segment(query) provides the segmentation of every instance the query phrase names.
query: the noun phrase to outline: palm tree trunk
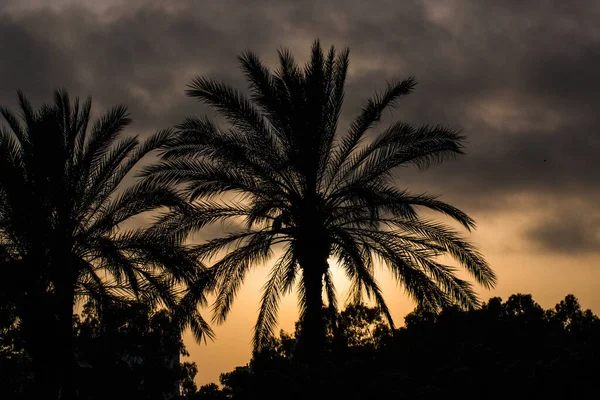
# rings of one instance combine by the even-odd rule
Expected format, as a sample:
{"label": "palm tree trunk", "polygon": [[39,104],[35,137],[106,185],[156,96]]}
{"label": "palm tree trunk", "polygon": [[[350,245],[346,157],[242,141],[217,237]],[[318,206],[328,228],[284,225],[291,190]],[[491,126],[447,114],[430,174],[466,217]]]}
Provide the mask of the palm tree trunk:
{"label": "palm tree trunk", "polygon": [[58,398],[61,400],[68,400],[75,399],[74,372],[73,326],[74,285],[68,283],[57,292],[59,310],[57,336],[57,360],[59,371],[58,377],[59,379],[59,394]]}
{"label": "palm tree trunk", "polygon": [[323,303],[322,299],[323,277],[323,269],[319,268],[324,261],[320,260],[316,263],[313,263],[303,268],[303,277],[305,290],[306,308],[303,323],[303,337],[305,352],[304,356],[307,363],[313,368],[317,368],[322,364],[324,355],[325,345],[325,326],[323,316]]}
{"label": "palm tree trunk", "polygon": [[[33,390],[27,398],[36,399],[46,398],[51,399],[55,399],[58,393],[56,369],[53,363],[55,363],[55,351],[54,334],[50,333],[54,329],[48,321],[41,321],[38,323],[27,324],[27,329],[32,329],[32,334],[27,337],[28,344],[27,350],[31,357],[33,370],[34,384]],[[49,335],[43,334],[50,329]]]}
{"label": "palm tree trunk", "polygon": [[[37,296],[33,294],[26,297],[21,311],[22,317],[21,329],[23,333],[25,344],[25,348],[32,360],[34,384],[26,398],[37,399],[56,399],[58,394],[56,359],[56,319],[52,309],[53,298],[49,296]],[[36,294],[40,293],[39,289],[31,291]]]}

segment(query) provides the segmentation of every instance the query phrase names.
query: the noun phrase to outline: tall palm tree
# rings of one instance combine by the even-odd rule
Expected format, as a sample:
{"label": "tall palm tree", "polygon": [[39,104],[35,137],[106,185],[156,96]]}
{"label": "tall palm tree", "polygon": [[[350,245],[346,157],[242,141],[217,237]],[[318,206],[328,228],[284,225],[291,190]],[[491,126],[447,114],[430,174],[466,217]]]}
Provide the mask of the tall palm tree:
{"label": "tall palm tree", "polygon": [[466,307],[477,307],[478,299],[470,283],[456,276],[454,267],[442,264],[438,256],[448,254],[484,287],[494,287],[496,276],[478,251],[455,230],[419,216],[415,207],[424,207],[447,215],[469,230],[475,227],[474,221],[462,211],[427,194],[414,194],[396,187],[393,173],[400,166],[414,166],[423,169],[462,153],[463,137],[456,131],[440,126],[413,127],[405,122],[395,122],[369,141],[368,131],[375,126],[384,111],[414,89],[414,78],[389,83],[386,89],[368,100],[346,134],[336,134],[349,60],[348,48],[337,54],[333,46],[326,55],[317,40],[313,46],[310,60],[304,68],[299,67],[288,50],[279,51],[280,67],[273,73],[251,52],[241,53],[239,60],[249,84],[249,97],[228,85],[206,77],[197,77],[189,85],[187,94],[209,105],[229,123],[228,128],[220,128],[209,119],[189,118],[177,127],[177,137],[162,154],[162,161],[145,169],[144,174],[151,182],[184,186],[192,205],[162,218],[161,223],[175,227],[180,239],[214,222],[245,220],[245,228],[222,237],[209,240],[196,248],[201,257],[216,256],[229,249],[211,269],[216,297],[214,305],[214,321],[225,321],[237,291],[252,266],[268,262],[277,247],[283,253],[274,264],[264,288],[253,341],[257,350],[275,327],[279,297],[291,290],[300,274],[297,286],[308,360],[317,363],[322,356],[324,339],[323,288],[330,306],[336,307],[336,300],[329,259],[337,260],[352,283],[351,294],[358,299],[365,294],[375,300],[394,325],[374,274],[375,260],[381,260],[413,299],[432,308],[439,308],[450,302]]}
{"label": "tall palm tree", "polygon": [[[156,226],[151,229],[122,227],[135,216],[175,206],[182,202],[180,195],[164,185],[130,179],[133,170],[144,157],[168,143],[171,131],[160,131],[143,142],[136,136],[124,136],[121,131],[131,122],[125,107],[114,107],[94,122],[90,121],[91,100],[71,102],[66,91],[57,90],[52,105],[45,104],[35,111],[22,93],[18,94],[20,116],[4,107],[0,109],[5,125],[0,129],[0,253],[3,282],[0,292],[15,304],[28,336],[29,351],[38,367],[36,377],[41,398],[70,398],[73,394],[72,369],[73,362],[72,339],[72,318],[75,301],[88,296],[100,303],[110,299],[136,296],[155,305],[159,303],[176,308],[184,287],[198,278],[199,265],[190,255],[188,248],[173,239],[165,227]],[[189,314],[181,322],[182,326],[191,326],[198,339],[211,331],[197,311]],[[194,290],[196,300],[203,301],[201,290]]]}

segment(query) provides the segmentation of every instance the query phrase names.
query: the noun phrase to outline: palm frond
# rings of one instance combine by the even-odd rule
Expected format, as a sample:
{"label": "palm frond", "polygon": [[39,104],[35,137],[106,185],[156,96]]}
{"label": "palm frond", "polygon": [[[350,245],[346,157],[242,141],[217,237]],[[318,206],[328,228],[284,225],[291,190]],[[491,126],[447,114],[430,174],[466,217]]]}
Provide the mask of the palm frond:
{"label": "palm frond", "polygon": [[268,339],[272,337],[275,328],[277,323],[277,315],[279,304],[279,300],[282,293],[282,284],[284,280],[286,272],[296,261],[290,247],[289,247],[272,268],[270,273],[270,277],[264,285],[258,317],[254,329],[253,344],[253,348],[257,351],[261,350],[268,343]]}
{"label": "palm frond", "polygon": [[30,127],[35,126],[36,114],[31,105],[29,101],[21,90],[18,90],[17,93],[20,111],[21,111],[21,116],[25,123],[26,127]]}
{"label": "palm frond", "polygon": [[251,96],[251,100],[256,103],[273,128],[273,134],[277,137],[279,144],[285,153],[289,152],[290,146],[288,139],[284,133],[288,128],[286,118],[286,110],[282,103],[282,94],[275,85],[274,80],[268,68],[262,63],[257,55],[252,52],[248,51],[240,54],[238,58],[250,86]]}
{"label": "palm frond", "polygon": [[426,220],[410,221],[405,221],[399,220],[393,222],[397,227],[406,231],[415,233],[435,242],[441,246],[467,270],[475,279],[480,284],[486,288],[493,288],[496,283],[496,276],[482,256],[473,245],[469,243],[453,230],[438,223]]}
{"label": "palm frond", "polygon": [[389,83],[387,89],[381,93],[377,94],[367,101],[358,117],[352,122],[349,133],[345,136],[333,152],[334,154],[330,166],[328,175],[330,183],[334,179],[342,165],[357,147],[363,138],[366,132],[378,122],[382,113],[386,108],[394,106],[396,101],[402,96],[410,94],[416,85],[415,79],[411,77],[402,81]]}
{"label": "palm frond", "polygon": [[269,145],[276,149],[276,143],[272,141],[271,133],[269,128],[261,114],[256,110],[253,104],[238,91],[230,86],[221,83],[205,77],[197,77],[189,84],[186,93],[189,97],[192,97],[204,102],[218,110],[220,114],[227,118],[229,122],[246,133],[251,135],[255,139],[261,140],[261,145]]}
{"label": "palm frond", "polygon": [[[8,108],[2,106],[0,109],[0,113],[8,125],[12,133],[18,141],[21,149],[26,148],[29,144],[29,140],[28,135],[26,131],[20,122],[15,114],[11,112]],[[8,135],[8,133],[5,134]]]}
{"label": "palm frond", "polygon": [[323,182],[326,173],[332,156],[332,150],[344,98],[344,85],[346,77],[348,65],[349,50],[346,48],[336,57],[335,46],[331,46],[325,65],[325,86],[324,91],[327,96],[323,111],[324,124],[322,128],[322,139],[318,142],[322,145],[320,151],[321,155],[319,173],[319,182]]}
{"label": "palm frond", "polygon": [[[80,185],[82,191],[78,197],[82,198],[80,205],[81,212],[87,212],[88,216],[86,221],[93,217],[98,211],[107,207],[110,202],[114,200],[114,194],[123,184],[126,176],[133,173],[134,169],[139,162],[153,151],[161,149],[167,145],[172,138],[172,130],[166,129],[156,133],[127,153],[127,158],[110,162],[107,164],[115,166],[109,175],[108,173],[104,179],[98,183],[98,179],[92,179],[92,183],[88,185]],[[137,188],[148,188],[152,187],[151,183],[137,185]],[[147,193],[148,197],[153,197],[152,193]]]}
{"label": "palm frond", "polygon": [[214,316],[213,321],[217,323],[223,323],[230,310],[233,300],[247,273],[250,267],[258,263],[268,261],[272,253],[271,246],[273,242],[271,232],[267,231],[259,231],[250,236],[246,244],[240,246],[230,252],[212,267],[215,269],[215,275],[217,282],[217,295],[213,307]]}
{"label": "palm frond", "polygon": [[83,156],[87,130],[90,118],[91,108],[92,102],[91,97],[88,97],[83,104],[80,112],[73,128],[73,131],[76,132],[76,136],[74,146],[74,156],[75,160],[82,160]]}
{"label": "palm frond", "polygon": [[123,129],[131,123],[127,109],[123,106],[118,106],[110,110],[93,124],[91,132],[86,138],[83,151],[79,162],[77,163],[79,174],[83,176],[89,176],[90,172],[96,168],[98,163],[109,149],[117,136]]}
{"label": "palm frond", "polygon": [[377,305],[386,317],[391,328],[394,329],[394,323],[382,293],[374,277],[373,264],[368,250],[366,251],[353,237],[342,230],[336,231],[336,244],[334,248],[334,254],[340,261],[346,272],[346,273],[352,284],[350,294],[354,299],[354,303],[360,303],[363,290],[368,298],[374,298]]}
{"label": "palm frond", "polygon": [[[242,203],[219,203],[206,201],[193,204],[183,204],[170,212],[164,213],[158,215],[153,229],[159,228],[169,232],[172,236],[183,240],[189,232],[200,230],[204,227],[217,222],[227,222],[227,220],[252,215],[252,210],[246,205]],[[227,238],[216,239],[204,245],[200,245],[197,250],[212,248],[212,242],[216,243]],[[254,232],[242,232],[240,237],[244,237]]]}
{"label": "palm frond", "polygon": [[332,269],[328,269],[324,279],[326,295],[328,304],[328,308],[332,311],[336,311],[338,310],[336,290],[333,281],[333,276],[331,270]]}

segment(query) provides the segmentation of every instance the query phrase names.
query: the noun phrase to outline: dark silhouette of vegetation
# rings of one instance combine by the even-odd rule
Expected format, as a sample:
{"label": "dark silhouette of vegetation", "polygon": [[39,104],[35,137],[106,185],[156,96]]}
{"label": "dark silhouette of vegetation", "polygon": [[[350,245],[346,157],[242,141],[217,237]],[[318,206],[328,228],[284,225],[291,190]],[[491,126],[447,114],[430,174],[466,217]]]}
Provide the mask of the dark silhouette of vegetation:
{"label": "dark silhouette of vegetation", "polygon": [[16,393],[22,393],[27,388],[32,386],[32,380],[30,364],[31,364],[24,351],[19,321],[14,305],[8,302],[0,301],[0,398],[5,399],[9,399],[14,397]]}
{"label": "dark silhouette of vegetation", "polygon": [[113,304],[108,312],[103,312],[103,316],[98,315],[90,304],[85,308],[81,318],[75,318],[76,346],[77,359],[89,366],[87,379],[80,383],[79,398],[110,399],[136,399],[159,400],[178,397],[180,384],[189,392],[193,383],[193,377],[197,371],[196,365],[189,363],[180,363],[180,355],[188,355],[181,338],[180,331],[169,310],[154,311],[146,304],[135,302],[127,304]]}
{"label": "dark silhouette of vegetation", "polygon": [[[329,343],[326,353],[326,368],[317,376],[296,360],[296,337],[283,333],[254,355],[248,366],[221,375],[221,390],[214,384],[201,387],[193,400],[222,399],[247,399],[304,398],[312,392],[309,388],[317,386],[324,397],[351,399],[380,398],[415,399],[445,399],[450,398],[473,399],[587,398],[597,392],[594,366],[600,355],[600,319],[589,310],[582,310],[576,298],[570,295],[550,310],[544,310],[528,295],[516,294],[503,303],[500,298],[491,298],[481,309],[466,311],[450,306],[437,314],[419,307],[405,318],[405,326],[392,332],[387,330],[381,310],[360,305],[350,306],[339,315],[338,329],[328,329]],[[339,328],[344,325],[354,327],[348,330]]]}
{"label": "dark silhouette of vegetation", "polygon": [[[600,355],[600,319],[589,310],[583,310],[574,296],[569,295],[552,309],[544,310],[528,295],[511,295],[506,302],[494,297],[477,310],[464,311],[453,305],[437,313],[418,307],[405,318],[405,327],[390,331],[381,309],[360,304],[351,305],[333,318],[328,318],[326,328],[325,368],[319,371],[309,369],[299,356],[301,351],[302,322],[298,322],[293,336],[282,332],[254,354],[249,364],[221,375],[221,386],[210,384],[197,388],[193,381],[198,369],[193,363],[179,363],[178,355],[186,354],[179,332],[167,310],[153,311],[147,305],[137,302],[112,304],[103,318],[91,302],[86,305],[81,315],[74,318],[74,333],[77,365],[76,372],[78,394],[80,399],[163,399],[200,400],[305,398],[317,389],[324,396],[352,399],[392,397],[402,399],[438,399],[459,397],[464,399],[589,398],[595,391],[595,363]],[[14,393],[23,393],[23,387],[31,386],[31,361],[14,356],[22,353],[16,344],[9,353],[4,345],[0,358],[3,398],[20,398]],[[11,325],[12,337],[19,337],[18,326]]]}
{"label": "dark silhouette of vegetation", "polygon": [[325,315],[322,311],[324,288],[329,307],[336,310],[337,302],[328,258],[337,260],[352,283],[351,296],[360,300],[364,295],[375,300],[393,328],[393,323],[372,268],[376,260],[382,260],[396,279],[416,301],[433,310],[455,303],[467,309],[478,306],[478,298],[470,283],[458,277],[454,267],[440,263],[438,256],[449,255],[484,287],[494,287],[496,277],[479,252],[455,230],[418,215],[416,207],[424,207],[447,215],[469,230],[475,226],[474,221],[463,212],[428,194],[415,194],[396,188],[392,173],[402,165],[424,169],[462,153],[463,137],[457,131],[440,126],[413,127],[404,122],[396,122],[368,142],[368,131],[376,126],[383,112],[413,90],[416,82],[411,78],[389,83],[386,89],[368,100],[346,134],[336,135],[350,53],[346,48],[338,54],[333,47],[325,55],[318,41],[313,44],[311,59],[304,68],[299,67],[288,50],[279,51],[280,67],[272,74],[253,52],[241,53],[239,60],[250,87],[250,98],[226,84],[200,76],[190,83],[187,94],[210,106],[229,123],[229,128],[220,128],[208,118],[189,118],[177,127],[176,138],[162,152],[162,162],[146,167],[144,174],[154,184],[183,185],[191,204],[164,217],[159,223],[175,228],[180,241],[189,233],[216,222],[245,220],[245,228],[195,247],[197,254],[206,260],[232,247],[211,269],[216,299],[214,306],[214,322],[224,322],[238,289],[252,266],[269,261],[277,250],[281,252],[265,284],[253,342],[255,350],[267,344],[276,325],[279,297],[291,291],[296,282],[303,324],[304,358],[312,365],[320,365],[325,344]]}
{"label": "dark silhouette of vegetation", "polygon": [[[195,393],[197,389],[193,379],[197,372],[195,363],[186,362],[180,363],[180,355],[189,356],[181,339],[180,329],[171,312],[165,309],[155,311],[147,304],[133,301],[107,304],[100,315],[92,302],[86,304],[81,315],[75,315],[73,321],[75,361],[74,367],[75,387],[78,399],[144,399],[151,400],[176,399],[180,397],[180,389],[184,396]],[[13,347],[3,346],[0,358],[0,368],[2,380],[1,393],[3,399],[25,398],[32,385],[33,365],[22,349],[13,343]],[[11,338],[19,338],[18,326],[13,326]]]}
{"label": "dark silhouette of vegetation", "polygon": [[[154,182],[129,180],[133,169],[148,154],[166,145],[171,135],[169,130],[161,131],[144,141],[121,133],[131,121],[124,106],[115,107],[95,121],[90,121],[91,100],[71,102],[66,91],[57,90],[53,102],[34,110],[23,94],[19,92],[19,116],[6,108],[0,109],[4,124],[0,131],[0,287],[0,299],[13,307],[19,321],[24,348],[33,361],[37,390],[33,398],[68,399],[75,397],[73,377],[72,315],[75,302],[90,297],[98,307],[115,298],[138,297],[148,303],[180,308],[178,323],[181,327],[191,325],[198,337],[210,331],[194,306],[186,299],[178,304],[181,292],[176,286],[197,282],[201,268],[181,243],[173,239],[167,225],[153,225],[151,229],[128,229],[122,226],[143,213],[179,206],[183,202],[178,193],[167,186]],[[203,302],[202,294],[195,293],[194,300]]]}

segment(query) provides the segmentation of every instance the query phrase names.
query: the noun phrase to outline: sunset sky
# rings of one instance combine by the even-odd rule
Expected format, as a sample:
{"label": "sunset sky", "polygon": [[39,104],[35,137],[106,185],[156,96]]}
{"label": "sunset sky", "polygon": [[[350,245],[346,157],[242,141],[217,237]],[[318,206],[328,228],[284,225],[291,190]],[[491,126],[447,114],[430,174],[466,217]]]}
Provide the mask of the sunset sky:
{"label": "sunset sky", "polygon": [[[128,132],[146,135],[181,121],[186,116],[203,116],[209,110],[183,94],[187,83],[198,74],[212,76],[245,90],[245,82],[236,60],[238,52],[248,49],[258,53],[270,66],[275,64],[278,48],[289,47],[300,62],[305,63],[313,40],[318,37],[324,46],[351,47],[351,58],[341,130],[356,113],[365,99],[389,80],[414,75],[419,83],[414,94],[402,99],[394,112],[386,115],[381,126],[400,119],[413,124],[441,124],[461,129],[468,138],[466,155],[425,172],[403,170],[398,173],[398,187],[444,195],[442,199],[468,212],[478,222],[478,230],[470,235],[500,278],[495,291],[478,290],[482,299],[528,292],[547,309],[572,292],[584,306],[600,314],[600,25],[600,1],[516,1],[437,0],[373,1],[343,0],[330,1],[236,0],[202,1],[0,0],[0,104],[15,107],[16,90],[21,88],[36,105],[51,100],[54,87],[65,86],[72,96],[92,96],[96,113],[116,104],[128,105],[134,122]],[[249,362],[252,327],[256,319],[260,289],[268,268],[257,268],[243,286],[226,324],[215,327],[217,340],[207,345],[196,345],[189,333],[184,337],[192,358],[198,365],[197,383],[217,382],[219,374]],[[397,325],[414,306],[382,269],[379,277]],[[282,329],[291,330],[297,317],[295,296],[285,297],[279,319]]]}

